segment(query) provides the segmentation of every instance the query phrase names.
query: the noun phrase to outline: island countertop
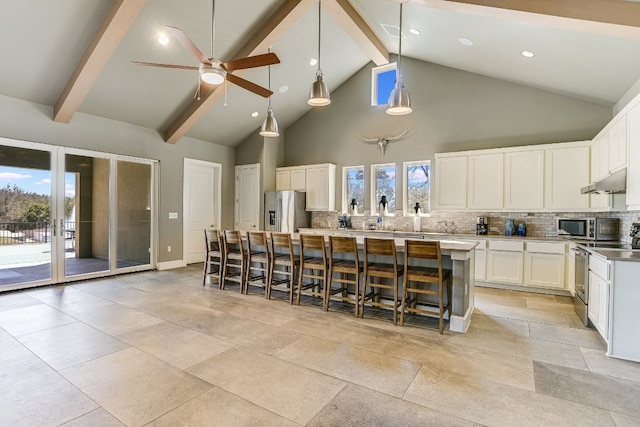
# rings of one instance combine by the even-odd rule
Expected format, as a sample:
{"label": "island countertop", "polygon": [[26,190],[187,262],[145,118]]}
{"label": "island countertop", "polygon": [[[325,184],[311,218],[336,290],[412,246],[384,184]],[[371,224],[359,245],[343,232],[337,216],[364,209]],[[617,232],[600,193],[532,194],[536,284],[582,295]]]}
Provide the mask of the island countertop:
{"label": "island countertop", "polygon": [[[300,229],[298,234],[319,234],[327,236],[339,236],[350,235],[355,237],[358,244],[364,243],[364,238],[368,237],[385,238],[394,239],[399,250],[403,250],[404,241],[408,239],[431,240],[435,240],[439,241],[443,251],[470,251],[477,246],[477,242],[472,242],[455,239],[453,235],[433,235],[425,233],[389,231],[385,230],[375,231],[347,229],[349,230],[320,229]],[[298,237],[294,233],[294,238]]]}

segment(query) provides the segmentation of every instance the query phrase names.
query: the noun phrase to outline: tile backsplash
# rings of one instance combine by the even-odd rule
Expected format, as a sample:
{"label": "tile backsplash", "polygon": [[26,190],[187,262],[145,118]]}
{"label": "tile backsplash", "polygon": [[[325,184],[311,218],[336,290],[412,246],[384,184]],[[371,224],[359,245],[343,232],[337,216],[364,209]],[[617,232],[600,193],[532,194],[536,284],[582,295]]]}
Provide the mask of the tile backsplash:
{"label": "tile backsplash", "polygon": [[[527,236],[536,237],[557,237],[556,226],[556,218],[561,217],[611,217],[620,219],[620,240],[630,241],[628,235],[632,222],[640,222],[640,211],[616,212],[537,212],[533,213],[519,212],[487,212],[433,211],[429,216],[421,216],[421,232],[445,232],[457,234],[475,234],[476,216],[484,216],[488,218],[489,234],[504,234],[505,223],[506,219],[513,219],[515,224],[526,223]],[[407,231],[414,231],[414,216],[402,216],[402,211],[398,211],[395,216],[383,216],[383,228],[388,230]],[[334,229],[338,227],[338,212],[312,212],[312,227]],[[351,217],[352,229],[364,229],[367,224],[376,224],[377,215],[372,216],[365,214]]]}

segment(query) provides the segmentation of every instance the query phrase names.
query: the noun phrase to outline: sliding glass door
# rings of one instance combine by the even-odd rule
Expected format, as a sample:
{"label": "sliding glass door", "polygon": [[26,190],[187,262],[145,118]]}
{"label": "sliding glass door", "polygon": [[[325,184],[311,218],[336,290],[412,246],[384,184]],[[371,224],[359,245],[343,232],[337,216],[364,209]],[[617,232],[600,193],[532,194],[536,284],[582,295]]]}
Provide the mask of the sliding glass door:
{"label": "sliding glass door", "polygon": [[52,263],[53,259],[54,229],[50,221],[52,210],[52,164],[54,153],[50,150],[37,149],[32,146],[16,146],[4,145],[0,138],[0,290],[11,289],[26,283],[43,284],[49,283],[53,278]]}
{"label": "sliding glass door", "polygon": [[155,268],[155,184],[156,165],[155,161],[50,146],[0,138],[0,291],[5,290]]}

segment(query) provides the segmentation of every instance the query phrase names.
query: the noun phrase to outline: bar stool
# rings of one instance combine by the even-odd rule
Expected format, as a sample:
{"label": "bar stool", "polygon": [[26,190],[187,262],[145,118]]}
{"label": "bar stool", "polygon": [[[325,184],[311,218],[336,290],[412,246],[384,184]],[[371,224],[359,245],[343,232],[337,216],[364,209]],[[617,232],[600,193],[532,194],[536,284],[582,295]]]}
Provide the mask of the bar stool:
{"label": "bar stool", "polygon": [[212,229],[204,229],[206,251],[206,255],[204,263],[203,286],[205,286],[207,277],[216,276],[220,284],[221,271],[222,273],[223,258],[221,237],[222,237],[218,230]]}
{"label": "bar stool", "polygon": [[[403,275],[403,270],[402,266],[398,265],[395,244],[395,240],[389,239],[365,238],[364,265],[364,284],[362,290],[362,310],[359,317],[363,317],[365,306],[369,305],[372,307],[389,308],[393,309],[393,322],[396,326],[399,304],[398,291],[399,287],[398,285],[399,277]],[[384,301],[385,298],[390,298],[391,294],[381,297],[381,289],[391,290],[393,294],[393,304]],[[370,292],[366,293],[369,287]],[[373,260],[372,257],[378,257]]]}
{"label": "bar stool", "polygon": [[224,290],[226,286],[227,281],[237,282],[240,287],[240,292],[243,293],[246,281],[247,254],[244,248],[240,232],[232,230],[227,230],[224,232],[223,247],[224,260],[222,278],[220,281],[220,289]]}
{"label": "bar stool", "polygon": [[[295,287],[296,268],[300,265],[300,258],[294,253],[291,235],[287,233],[271,233],[271,270],[268,283],[266,298],[271,299],[272,291],[274,287],[280,284],[286,283],[289,294],[289,303],[293,305],[293,298]],[[275,290],[284,290],[277,288]],[[275,278],[279,276],[282,278]]]}
{"label": "bar stool", "polygon": [[[321,298],[323,311],[327,286],[327,277],[328,269],[325,240],[323,235],[316,235],[300,234],[300,261],[298,285],[297,296],[297,305],[300,305],[301,295],[303,294]],[[304,278],[310,279],[310,283],[304,283]]]}
{"label": "bar stool", "polygon": [[[324,308],[326,312],[329,307],[330,300],[337,300],[354,303],[354,315],[358,318],[360,307],[360,275],[363,271],[363,264],[359,260],[356,237],[329,236],[329,252],[330,256],[329,261],[328,282],[325,294],[325,303]],[[334,283],[340,284],[338,288],[333,287]],[[338,273],[338,277],[333,276]],[[352,289],[348,289],[351,285]]]}
{"label": "bar stool", "polygon": [[259,287],[263,289],[266,296],[271,262],[266,234],[265,232],[257,232],[249,231],[247,234],[247,276],[246,280],[245,293],[249,295],[249,290],[251,286]]}
{"label": "bar stool", "polygon": [[[402,309],[400,324],[404,324],[405,312],[428,314],[439,318],[439,332],[443,335],[444,323],[444,312],[451,316],[451,300],[452,274],[451,270],[443,269],[440,242],[436,241],[412,240],[406,240],[404,250],[404,266],[405,282],[402,300]],[[412,263],[411,260],[437,260],[437,267],[429,267]],[[428,295],[437,296],[438,300],[434,305],[434,301],[418,300],[418,295]],[[446,293],[446,305],[443,301]],[[408,298],[409,294],[413,294],[412,298]],[[418,309],[418,304],[423,307]],[[420,287],[422,283],[426,287]],[[432,285],[436,284],[437,288]]]}

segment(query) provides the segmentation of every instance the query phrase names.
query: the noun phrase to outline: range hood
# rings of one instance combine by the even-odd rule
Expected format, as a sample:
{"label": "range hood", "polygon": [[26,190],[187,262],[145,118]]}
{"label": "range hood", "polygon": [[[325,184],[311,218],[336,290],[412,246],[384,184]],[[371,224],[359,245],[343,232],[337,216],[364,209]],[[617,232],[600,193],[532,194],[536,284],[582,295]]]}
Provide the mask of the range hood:
{"label": "range hood", "polygon": [[626,193],[626,176],[627,172],[626,167],[607,176],[580,189],[581,194],[596,193]]}

